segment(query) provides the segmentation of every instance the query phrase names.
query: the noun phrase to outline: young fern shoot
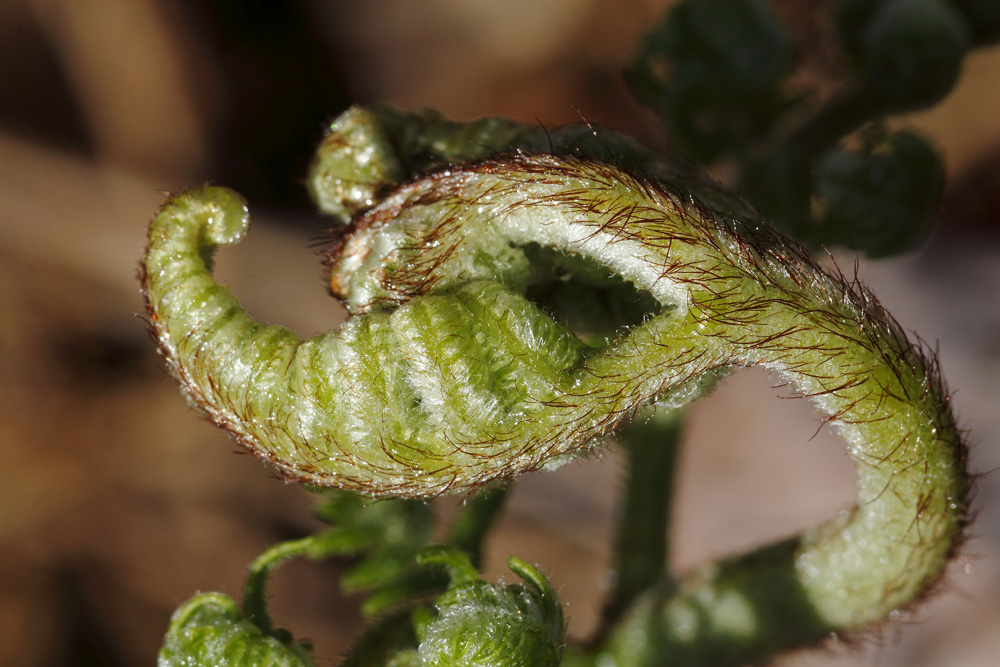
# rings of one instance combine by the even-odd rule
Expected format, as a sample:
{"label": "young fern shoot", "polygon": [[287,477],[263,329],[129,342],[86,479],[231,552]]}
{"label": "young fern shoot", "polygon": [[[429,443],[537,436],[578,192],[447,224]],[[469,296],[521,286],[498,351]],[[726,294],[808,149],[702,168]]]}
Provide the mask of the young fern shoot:
{"label": "young fern shoot", "polygon": [[[720,376],[738,367],[765,366],[809,399],[845,440],[858,470],[858,499],[853,511],[790,541],[696,574],[677,589],[643,596],[599,650],[617,665],[658,664],[663,651],[726,662],[728,651],[742,650],[743,659],[876,622],[917,597],[938,579],[960,536],[967,512],[965,452],[933,354],[911,341],[864,286],[822,268],[802,249],[761,222],[739,201],[611,133],[597,144],[601,162],[561,147],[581,136],[486,120],[476,127],[452,125],[435,116],[354,108],[335,123],[317,158],[310,184],[323,208],[350,224],[339,233],[330,255],[332,289],[353,315],[340,329],[304,342],[286,328],[257,324],[211,275],[211,257],[217,246],[238,243],[250,226],[246,204],[232,191],[207,186],[172,197],[150,226],[143,282],[153,331],[171,371],[191,401],[244,446],[291,479],[383,496],[419,497],[472,490],[496,478],[509,478],[587,449],[652,402],[678,407],[709,391]],[[580,299],[538,305],[531,297],[553,281],[570,281],[582,290],[626,290],[641,312],[615,331],[594,337],[575,323],[593,324]],[[759,619],[777,609],[802,621],[774,627]],[[761,580],[773,583],[786,599],[759,595]],[[680,630],[680,618],[701,620],[695,633]],[[636,165],[651,177],[639,177],[621,166]]]}

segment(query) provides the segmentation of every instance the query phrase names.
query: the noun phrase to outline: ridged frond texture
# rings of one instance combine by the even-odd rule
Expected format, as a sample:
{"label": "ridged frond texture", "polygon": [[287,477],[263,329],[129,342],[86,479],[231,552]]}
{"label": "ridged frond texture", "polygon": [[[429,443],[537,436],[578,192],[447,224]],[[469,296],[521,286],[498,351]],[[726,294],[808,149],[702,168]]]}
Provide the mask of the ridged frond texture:
{"label": "ridged frond texture", "polygon": [[217,667],[257,667],[264,665],[275,667],[313,667],[311,648],[306,644],[289,644],[262,633],[258,627],[244,619],[234,601],[221,593],[202,593],[187,601],[175,611],[157,662],[158,667],[186,667],[206,665]]}
{"label": "ridged frond texture", "polygon": [[495,585],[480,580],[474,567],[462,551],[446,547],[431,547],[417,557],[421,562],[445,565],[450,569],[451,586],[436,600],[437,616],[417,625],[420,642],[418,653],[421,667],[504,667],[518,665],[531,665],[535,667],[554,667],[560,664],[565,631],[562,609],[551,583],[538,569],[514,557],[508,559],[509,568],[524,579],[525,584]]}
{"label": "ridged frond texture", "polygon": [[[354,216],[331,250],[331,285],[353,315],[340,329],[304,342],[285,328],[256,324],[210,273],[210,257],[216,246],[238,242],[250,223],[244,202],[227,189],[205,187],[173,197],[150,226],[144,278],[152,326],[171,370],[193,402],[218,425],[290,478],[385,496],[426,496],[471,489],[499,477],[511,477],[587,447],[654,401],[678,406],[708,391],[718,377],[735,367],[762,365],[783,377],[838,429],[858,467],[859,499],[852,513],[747,561],[699,574],[677,597],[656,601],[626,621],[608,651],[626,664],[645,664],[643,639],[654,624],[683,651],[682,618],[695,619],[698,633],[747,633],[750,653],[767,649],[766,631],[752,626],[762,576],[770,578],[773,594],[802,600],[809,634],[863,625],[906,603],[936,580],[961,531],[968,504],[964,451],[933,356],[912,343],[864,286],[821,269],[805,252],[758,221],[735,199],[608,134],[597,143],[607,151],[603,163],[560,149],[560,133],[542,135],[561,156],[520,151],[466,162],[485,149],[538,148],[538,136],[509,138],[521,126],[499,125],[508,134],[491,142],[487,131],[473,143],[467,126],[448,125],[440,119],[354,109],[337,121],[320,150],[310,184],[321,206],[342,219]],[[600,338],[585,337],[572,325],[574,304],[588,288],[623,287],[646,312]],[[581,291],[567,306],[536,303],[538,287],[562,281]],[[659,180],[638,177],[614,164],[634,164]],[[417,141],[399,129],[423,122]]]}

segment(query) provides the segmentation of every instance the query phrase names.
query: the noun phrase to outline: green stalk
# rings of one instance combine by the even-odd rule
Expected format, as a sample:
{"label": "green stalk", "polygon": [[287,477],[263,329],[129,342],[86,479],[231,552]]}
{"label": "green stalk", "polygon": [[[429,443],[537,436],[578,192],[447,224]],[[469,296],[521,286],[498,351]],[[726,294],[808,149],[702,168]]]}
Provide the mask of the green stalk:
{"label": "green stalk", "polygon": [[314,549],[314,536],[283,542],[270,547],[251,563],[245,584],[242,606],[243,616],[260,629],[263,634],[268,635],[273,634],[275,630],[273,623],[267,611],[267,584],[271,574],[281,563],[293,557],[309,555]]}
{"label": "green stalk", "polygon": [[615,584],[603,611],[602,628],[608,629],[616,623],[624,611],[642,592],[665,579],[668,571],[668,532],[675,465],[683,419],[681,410],[667,411],[661,410],[647,416],[641,415],[616,436],[626,457],[626,475],[622,485],[624,496],[617,527],[612,568],[615,575]]}
{"label": "green stalk", "polygon": [[509,488],[504,486],[485,489],[466,499],[461,511],[451,526],[449,539],[447,543],[460,549],[468,555],[473,566],[477,568],[482,567],[482,551],[485,538],[503,507],[509,492]]}

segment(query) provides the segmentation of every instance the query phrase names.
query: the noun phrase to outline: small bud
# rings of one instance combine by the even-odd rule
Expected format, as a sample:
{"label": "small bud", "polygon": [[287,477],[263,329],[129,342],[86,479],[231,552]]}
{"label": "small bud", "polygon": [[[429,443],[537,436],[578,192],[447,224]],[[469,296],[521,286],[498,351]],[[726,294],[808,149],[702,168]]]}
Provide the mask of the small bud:
{"label": "small bud", "polygon": [[795,51],[790,37],[767,3],[760,0],[715,0],[708,2],[691,0],[677,4],[670,12],[661,27],[652,33],[630,67],[628,75],[634,89],[656,107],[662,109],[669,123],[672,139],[688,158],[708,163],[725,154],[737,153],[766,134],[791,103],[779,86],[795,64]]}
{"label": "small bud", "polygon": [[821,237],[825,243],[841,244],[875,257],[899,253],[912,247],[923,238],[939,205],[944,182],[943,165],[935,149],[924,139],[912,132],[902,131],[887,135],[875,135],[869,138],[860,151],[836,150],[821,161],[817,174],[817,195],[825,209],[821,219]]}
{"label": "small bud", "polygon": [[293,644],[262,633],[257,626],[244,619],[234,601],[221,593],[205,593],[196,596],[177,609],[172,617],[169,629],[158,657],[158,667],[187,667],[193,665],[222,665],[232,667],[268,665],[274,667],[312,667],[311,646],[301,643]]}
{"label": "small bud", "polygon": [[967,22],[952,5],[942,0],[890,0],[883,3],[864,26],[860,35],[860,56],[869,87],[876,93],[892,98],[902,107],[920,107],[932,104],[945,96],[957,80],[962,60],[970,44],[970,31]]}
{"label": "small bud", "polygon": [[420,562],[441,564],[448,568],[452,578],[452,585],[437,601],[438,617],[418,629],[421,640],[418,653],[424,667],[469,667],[482,666],[499,667],[529,665],[540,667],[554,666],[560,664],[564,635],[564,626],[562,610],[551,584],[536,568],[515,558],[508,560],[509,567],[526,581],[526,585],[494,585],[480,580],[464,552],[449,548],[436,548],[421,553]]}

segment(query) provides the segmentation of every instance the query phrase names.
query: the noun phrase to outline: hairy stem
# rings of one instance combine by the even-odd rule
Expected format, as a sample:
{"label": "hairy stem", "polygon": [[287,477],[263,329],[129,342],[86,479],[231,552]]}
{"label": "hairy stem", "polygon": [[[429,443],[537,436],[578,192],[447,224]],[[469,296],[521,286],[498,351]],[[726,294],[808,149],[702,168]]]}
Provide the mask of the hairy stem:
{"label": "hairy stem", "polygon": [[[964,449],[932,357],[910,342],[867,290],[819,268],[801,250],[763,227],[748,228],[723,216],[691,208],[669,194],[608,167],[545,156],[474,165],[404,187],[361,220],[344,253],[349,256],[352,241],[376,248],[372,235],[388,238],[405,228],[394,251],[370,252],[366,258],[379,272],[358,268],[352,275],[372,302],[397,303],[416,298],[429,286],[442,291],[481,272],[516,286],[527,279],[516,259],[477,265],[481,244],[516,246],[533,241],[600,263],[653,295],[665,310],[601,349],[588,351],[569,375],[572,388],[537,414],[539,421],[562,426],[569,438],[646,400],[670,397],[674,389],[710,370],[732,365],[763,365],[788,378],[844,436],[859,473],[859,503],[852,513],[804,536],[794,558],[796,577],[819,615],[836,628],[865,624],[904,604],[938,575],[965,518]],[[421,281],[408,278],[419,270]]]}
{"label": "hairy stem", "polygon": [[267,583],[273,571],[284,561],[294,557],[308,555],[313,549],[313,536],[300,539],[283,542],[272,546],[254,560],[250,567],[245,585],[242,604],[244,617],[259,628],[263,634],[270,634],[275,630],[267,609]]}
{"label": "hairy stem", "polygon": [[337,528],[318,532],[303,538],[283,542],[273,545],[257,557],[250,565],[244,588],[242,605],[244,617],[259,628],[264,635],[275,634],[275,629],[267,610],[267,585],[273,571],[285,561],[297,557],[304,557],[314,560],[319,560],[342,554],[350,551],[350,538],[346,538]]}

